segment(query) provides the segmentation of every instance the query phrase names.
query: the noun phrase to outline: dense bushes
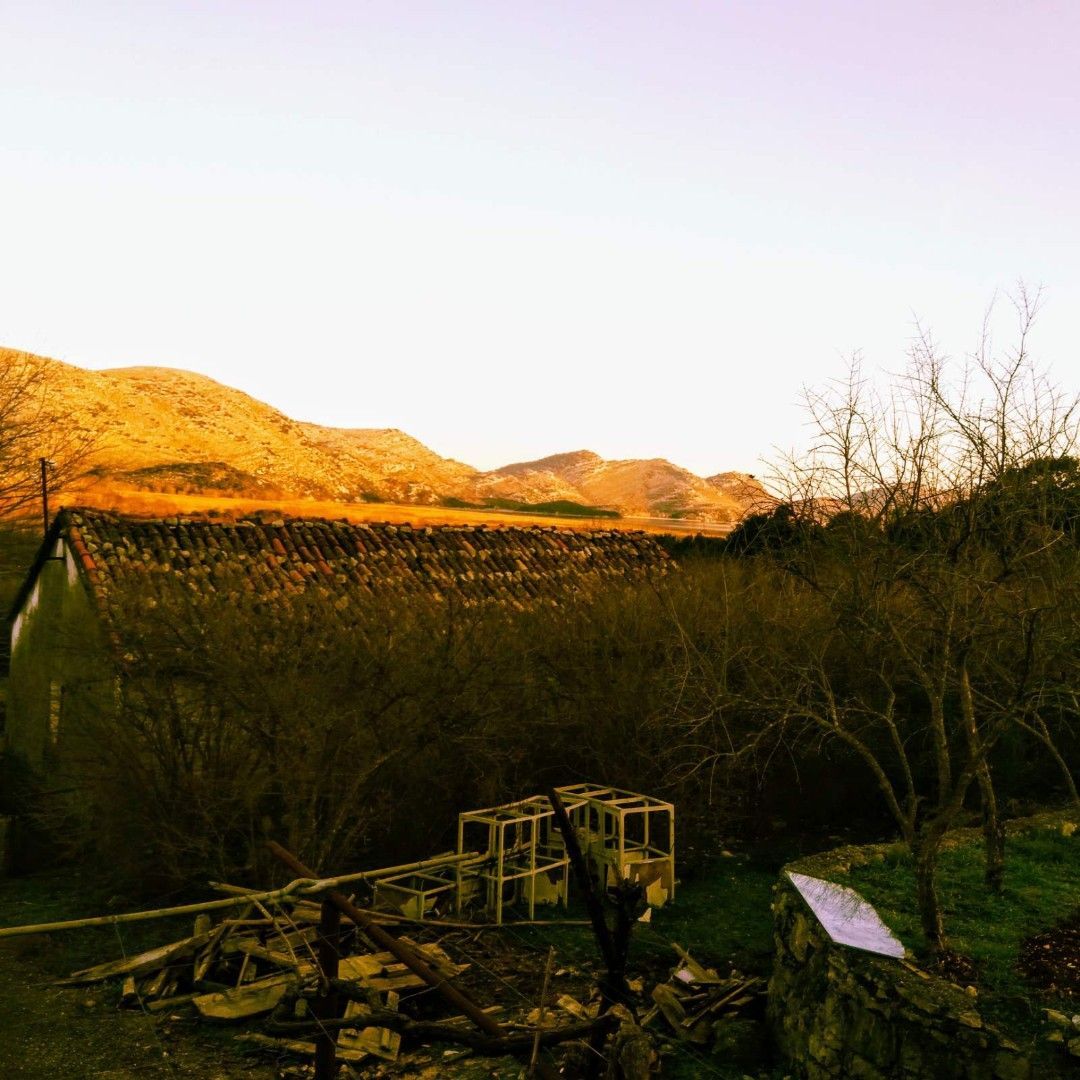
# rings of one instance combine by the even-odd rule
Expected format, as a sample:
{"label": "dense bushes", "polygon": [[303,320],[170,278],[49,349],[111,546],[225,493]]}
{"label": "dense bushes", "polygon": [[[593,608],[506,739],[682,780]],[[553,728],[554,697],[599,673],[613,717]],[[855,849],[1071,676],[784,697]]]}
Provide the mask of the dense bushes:
{"label": "dense bushes", "polygon": [[755,572],[744,565],[713,561],[686,564],[663,584],[610,589],[520,611],[446,603],[384,603],[353,611],[314,591],[279,603],[183,593],[151,605],[135,586],[112,597],[119,675],[107,693],[82,698],[83,727],[58,781],[73,797],[47,803],[51,824],[73,852],[93,853],[111,873],[133,880],[176,883],[206,875],[266,880],[261,853],[265,837],[278,837],[318,865],[334,868],[383,859],[414,858],[452,844],[457,811],[516,798],[554,783],[593,779],[673,797],[679,804],[683,831],[709,818],[727,833],[743,825],[762,794],[753,755],[732,756],[748,735],[732,655],[758,601],[747,598]]}
{"label": "dense bushes", "polygon": [[926,938],[944,949],[944,929],[934,884],[941,839],[966,813],[980,813],[986,836],[987,885],[1001,887],[1003,851],[999,801],[1061,795],[1075,800],[1080,674],[1080,469],[1074,457],[1077,410],[1044,384],[1020,351],[1003,366],[979,360],[988,393],[979,399],[965,377],[951,396],[940,362],[927,346],[893,395],[875,399],[857,379],[807,403],[819,435],[816,451],[789,467],[787,496],[772,513],[748,519],[727,544],[673,541],[680,568],[660,581],[543,598],[527,611],[444,603],[376,604],[359,611],[315,590],[269,606],[237,588],[202,597],[185,592],[151,609],[137,591],[114,597],[120,674],[115,691],[93,717],[70,780],[95,828],[67,833],[117,870],[181,880],[208,872],[266,880],[261,841],[272,834],[327,870],[446,848],[458,810],[519,797],[553,783],[592,779],[667,796],[677,802],[684,850],[717,829],[749,831],[775,817],[828,833],[861,817],[890,822],[911,850]]}
{"label": "dense bushes", "polygon": [[[274,871],[261,855],[265,838],[278,837],[327,870],[420,856],[452,845],[457,811],[519,797],[553,783],[592,779],[670,797],[679,805],[680,834],[688,852],[715,836],[751,835],[777,821],[825,835],[859,819],[884,833],[889,819],[877,779],[865,766],[864,748],[896,786],[910,768],[914,791],[932,790],[935,775],[927,693],[870,616],[887,617],[930,653],[943,643],[903,588],[868,594],[868,537],[838,527],[813,534],[806,547],[748,557],[685,554],[665,581],[568,596],[521,612],[455,603],[382,603],[355,611],[313,591],[280,603],[184,593],[150,607],[136,588],[113,597],[121,675],[91,713],[63,784],[76,790],[77,813],[52,823],[74,851],[94,852],[111,874],[156,885],[214,876],[265,882]],[[1033,596],[1011,584],[979,613],[979,635],[965,653],[982,705],[1015,692],[1015,670],[1006,662],[1024,633],[1033,644],[1028,689],[1045,699],[1002,730],[989,755],[1003,798],[1067,794],[1067,774],[1052,757],[1075,760],[1076,745],[1068,729],[1076,709],[1044,695],[1072,672],[1074,619],[1068,606],[1044,611],[1038,635],[1017,619]],[[880,709],[888,699],[886,677],[906,753],[899,758]],[[952,680],[941,702],[960,751],[959,704]],[[1058,595],[1076,571],[1061,547],[1054,554]],[[838,728],[813,721],[814,711],[830,699],[844,719]],[[878,576],[888,543],[872,537]],[[1036,725],[1045,721],[1051,740],[1041,740]]]}

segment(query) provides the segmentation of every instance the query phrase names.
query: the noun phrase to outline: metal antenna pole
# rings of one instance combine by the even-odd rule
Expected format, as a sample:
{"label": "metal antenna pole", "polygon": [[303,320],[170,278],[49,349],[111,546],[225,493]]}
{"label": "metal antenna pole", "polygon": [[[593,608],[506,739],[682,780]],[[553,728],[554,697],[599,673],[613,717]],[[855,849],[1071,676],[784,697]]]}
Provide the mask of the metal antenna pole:
{"label": "metal antenna pole", "polygon": [[50,463],[45,457],[40,458],[42,507],[43,513],[43,523],[44,533],[47,534],[49,529],[48,484],[47,477],[47,469]]}

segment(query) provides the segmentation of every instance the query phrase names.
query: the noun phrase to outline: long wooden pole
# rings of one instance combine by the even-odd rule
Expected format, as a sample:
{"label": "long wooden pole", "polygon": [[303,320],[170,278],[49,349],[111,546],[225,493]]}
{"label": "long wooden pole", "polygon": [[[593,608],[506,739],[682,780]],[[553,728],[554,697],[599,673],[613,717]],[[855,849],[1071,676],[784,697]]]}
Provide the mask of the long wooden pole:
{"label": "long wooden pole", "polygon": [[[571,865],[583,894],[599,948],[607,970],[599,985],[601,996],[597,1019],[603,1019],[612,1005],[628,997],[625,977],[626,953],[629,943],[630,925],[623,925],[628,916],[623,903],[620,885],[619,932],[616,939],[608,926],[602,904],[595,890],[573,826],[557,791],[549,788],[547,796],[554,812],[555,821],[563,837]],[[598,1025],[590,1036],[590,1047],[593,1052],[588,1059],[586,1074],[590,1079],[598,1076],[604,1060],[603,1053],[605,1030]]]}
{"label": "long wooden pole", "polygon": [[588,869],[575,832],[558,792],[552,788],[547,791],[547,797],[552,807],[556,824],[561,833],[574,874],[582,893],[602,957],[609,973],[617,968],[618,962],[610,930],[607,924],[601,902],[594,891]]}
{"label": "long wooden pole", "polygon": [[409,872],[431,867],[453,864],[467,865],[474,861],[482,861],[483,857],[475,853],[447,855],[399,866],[359,872],[325,879],[302,877],[279,889],[266,891],[248,891],[236,886],[237,892],[231,898],[156,909],[64,921],[0,928],[0,939],[12,937],[100,926],[108,926],[178,916],[183,916],[242,906],[249,902],[260,901],[264,903],[291,899],[297,894],[305,896],[317,894],[337,885],[380,878],[392,874]]}

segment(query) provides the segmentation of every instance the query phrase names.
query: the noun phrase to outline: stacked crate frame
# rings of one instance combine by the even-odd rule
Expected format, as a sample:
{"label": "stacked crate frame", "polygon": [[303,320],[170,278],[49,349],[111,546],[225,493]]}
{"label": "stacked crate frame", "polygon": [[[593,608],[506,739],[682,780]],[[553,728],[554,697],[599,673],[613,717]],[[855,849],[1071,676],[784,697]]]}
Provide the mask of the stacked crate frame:
{"label": "stacked crate frame", "polygon": [[[554,901],[566,905],[569,890],[570,862],[563,839],[554,820],[554,812],[546,796],[533,796],[516,802],[458,814],[458,853],[478,848],[488,856],[482,865],[466,867],[459,865],[456,871],[458,915],[462,912],[467,878],[476,876],[483,884],[485,906],[495,923],[502,925],[504,906],[520,901],[523,892],[527,898],[529,919],[534,920],[537,901],[537,883],[540,875],[562,872],[556,887]],[[585,825],[586,802],[570,797],[564,803],[572,825],[579,830]],[[477,834],[486,835],[486,843],[469,843]],[[505,896],[509,885],[512,895]]]}
{"label": "stacked crate frame", "polygon": [[[560,787],[556,789],[564,801],[583,801],[587,808],[583,824],[589,859],[603,888],[614,885],[625,876],[642,881],[649,904],[656,907],[675,897],[675,809],[673,804],[650,796],[600,784],[580,783]],[[634,829],[630,824],[640,814],[641,830]],[[662,821],[654,825],[656,818],[666,818],[666,830]],[[666,832],[666,841],[660,834]]]}
{"label": "stacked crate frame", "polygon": [[460,889],[457,879],[461,872],[459,864],[425,871],[409,872],[376,880],[374,887],[375,906],[377,910],[385,910],[424,922],[429,912],[434,909],[440,896],[452,892],[458,896]]}

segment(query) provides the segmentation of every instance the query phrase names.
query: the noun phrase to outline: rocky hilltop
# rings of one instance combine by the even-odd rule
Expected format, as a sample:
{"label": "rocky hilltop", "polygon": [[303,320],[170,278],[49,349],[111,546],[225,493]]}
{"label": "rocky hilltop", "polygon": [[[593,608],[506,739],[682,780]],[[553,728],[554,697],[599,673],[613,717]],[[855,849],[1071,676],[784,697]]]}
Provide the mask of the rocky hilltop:
{"label": "rocky hilltop", "polygon": [[769,499],[758,480],[744,474],[722,473],[704,479],[663,459],[609,461],[586,449],[506,466],[486,472],[442,456],[398,429],[343,429],[298,421],[242,392],[195,373],[162,367],[136,367],[91,371],[57,361],[0,349],[0,363],[18,356],[48,369],[50,405],[71,424],[98,436],[98,448],[88,465],[96,482],[149,491],[253,497],[326,499],[344,502],[376,501],[431,505],[450,500],[479,505],[568,502],[614,510],[626,516],[672,517],[728,523]]}
{"label": "rocky hilltop", "polygon": [[591,505],[615,507],[628,516],[656,516],[718,521],[735,521],[756,504],[769,501],[764,489],[756,479],[745,474],[722,473],[710,478],[702,478],[665,459],[606,460],[590,450],[548,456],[539,460],[508,465],[485,475],[482,482],[501,495],[505,486],[525,490],[544,499],[573,498]]}

